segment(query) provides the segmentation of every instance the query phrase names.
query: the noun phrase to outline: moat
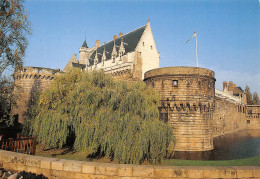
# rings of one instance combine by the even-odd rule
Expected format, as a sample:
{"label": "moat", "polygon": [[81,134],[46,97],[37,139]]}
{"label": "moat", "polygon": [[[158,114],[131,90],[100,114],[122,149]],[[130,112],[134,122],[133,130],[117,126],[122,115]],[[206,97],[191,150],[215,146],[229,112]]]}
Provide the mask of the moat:
{"label": "moat", "polygon": [[182,159],[199,160],[231,160],[248,158],[256,156],[260,154],[260,130],[245,130],[237,132],[214,138],[214,150],[206,152],[177,152],[175,153],[174,158]]}

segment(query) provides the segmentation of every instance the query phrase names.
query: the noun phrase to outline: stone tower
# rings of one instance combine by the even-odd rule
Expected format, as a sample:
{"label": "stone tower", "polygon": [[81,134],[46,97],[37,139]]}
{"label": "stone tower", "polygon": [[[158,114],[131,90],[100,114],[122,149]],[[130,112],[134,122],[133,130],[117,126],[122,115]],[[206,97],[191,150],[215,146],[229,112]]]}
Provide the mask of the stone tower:
{"label": "stone tower", "polygon": [[213,148],[212,125],[215,93],[215,83],[214,72],[207,69],[195,67],[168,67],[164,68],[159,68],[146,72],[144,81],[149,85],[153,86],[160,94],[160,119],[169,123],[172,127],[176,142],[175,151],[206,151],[214,149]]}
{"label": "stone tower", "polygon": [[15,86],[14,90],[14,94],[17,98],[16,101],[16,105],[12,107],[12,114],[16,116],[17,116],[17,118],[18,122],[23,123],[23,122],[27,115],[29,105],[33,104],[34,103],[33,98],[37,91],[41,91],[49,87],[56,73],[57,73],[61,70],[47,69],[49,68],[31,67],[23,67],[21,71],[16,71],[14,74]]}
{"label": "stone tower", "polygon": [[90,58],[90,57],[93,52],[95,48],[96,47],[92,48],[89,48],[86,42],[86,40],[85,40],[79,50],[79,62],[80,64],[84,64],[88,65],[87,63],[87,59]]}

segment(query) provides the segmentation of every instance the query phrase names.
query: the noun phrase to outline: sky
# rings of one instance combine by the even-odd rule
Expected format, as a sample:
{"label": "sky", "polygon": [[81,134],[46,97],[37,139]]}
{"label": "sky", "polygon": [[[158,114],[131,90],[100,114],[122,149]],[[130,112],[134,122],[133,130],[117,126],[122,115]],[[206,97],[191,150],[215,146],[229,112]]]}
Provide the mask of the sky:
{"label": "sky", "polygon": [[171,0],[131,0],[92,0],[88,1],[78,0],[28,0],[23,4],[27,10],[31,23],[32,35],[28,37],[29,43],[24,60],[24,66],[35,66],[58,69],[63,69],[74,53],[79,57],[78,52],[85,38],[89,47],[94,46],[96,40],[100,40],[101,43],[111,41],[114,35],[118,35],[121,32],[126,33],[142,26],[146,24],[149,18],[157,49],[160,53],[160,67],[179,66],[196,66],[195,38],[185,44],[196,29],[198,40],[198,51],[199,67],[207,68],[215,72],[216,84],[216,88],[222,89],[222,81],[232,81],[236,84],[244,89],[246,84],[250,87],[251,91],[260,94],[260,0],[254,0]]}

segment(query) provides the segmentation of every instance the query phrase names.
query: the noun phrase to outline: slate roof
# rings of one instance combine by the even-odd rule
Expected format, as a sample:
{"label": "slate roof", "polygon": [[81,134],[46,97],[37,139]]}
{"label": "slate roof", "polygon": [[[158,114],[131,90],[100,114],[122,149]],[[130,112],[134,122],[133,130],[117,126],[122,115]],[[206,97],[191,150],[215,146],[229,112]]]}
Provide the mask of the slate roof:
{"label": "slate roof", "polygon": [[233,88],[233,93],[234,95],[238,95],[242,93],[244,93],[242,89],[240,88],[242,87],[237,87]]}
{"label": "slate roof", "polygon": [[84,47],[88,48],[86,41],[87,40],[85,40],[82,45],[82,47]]}
{"label": "slate roof", "polygon": [[81,64],[72,62],[72,66],[78,68],[83,69],[87,66],[85,64]]}
{"label": "slate roof", "polygon": [[[121,43],[121,39],[122,37],[124,43],[128,43],[126,44],[128,45],[124,44],[125,52],[125,54],[131,52],[135,50],[137,45],[141,38],[146,27],[146,25],[139,28],[124,35],[120,38],[117,38],[115,41],[116,46],[118,46],[117,49],[117,53],[118,51]],[[98,63],[101,63],[101,60],[104,49],[105,47],[105,51],[110,53],[106,53],[106,61],[111,59],[112,52],[114,44],[114,42],[113,40],[97,48],[97,52],[101,54],[98,54]],[[89,64],[92,65],[94,64],[95,54],[96,56],[96,49],[92,54],[89,60]]]}

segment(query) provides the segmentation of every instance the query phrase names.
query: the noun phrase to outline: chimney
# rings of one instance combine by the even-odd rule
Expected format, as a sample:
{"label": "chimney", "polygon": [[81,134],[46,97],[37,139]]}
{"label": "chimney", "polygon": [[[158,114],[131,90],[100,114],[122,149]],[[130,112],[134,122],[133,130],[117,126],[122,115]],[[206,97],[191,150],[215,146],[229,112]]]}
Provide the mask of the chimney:
{"label": "chimney", "polygon": [[227,91],[227,82],[225,80],[223,83],[223,92],[226,88]]}
{"label": "chimney", "polygon": [[95,46],[97,49],[100,45],[100,40],[96,40]]}
{"label": "chimney", "polygon": [[233,91],[233,82],[231,81],[229,81],[228,86],[228,91]]}
{"label": "chimney", "polygon": [[236,89],[236,84],[233,84],[233,91],[234,89],[235,87]]}
{"label": "chimney", "polygon": [[114,35],[113,39],[115,42],[116,38],[118,38],[117,35]]}
{"label": "chimney", "polygon": [[119,38],[120,38],[124,35],[123,34],[121,31],[119,34]]}

